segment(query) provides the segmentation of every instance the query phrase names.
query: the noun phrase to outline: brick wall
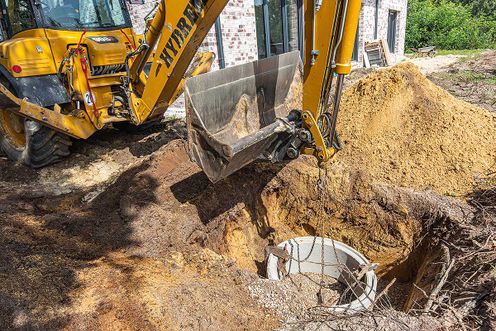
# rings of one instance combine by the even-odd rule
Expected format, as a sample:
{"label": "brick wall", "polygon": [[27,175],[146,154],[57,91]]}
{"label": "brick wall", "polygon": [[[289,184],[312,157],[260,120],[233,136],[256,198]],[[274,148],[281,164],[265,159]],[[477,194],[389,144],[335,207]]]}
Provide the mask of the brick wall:
{"label": "brick wall", "polygon": [[144,17],[155,7],[156,0],[144,0],[145,4],[130,4],[126,1],[132,22],[135,32],[139,34],[143,33],[145,26]]}
{"label": "brick wall", "polygon": [[[377,38],[387,40],[388,28],[389,10],[393,10],[398,12],[397,27],[397,35],[395,49],[395,53],[391,54],[394,61],[398,62],[404,57],[405,35],[407,12],[407,0],[379,0],[378,25],[378,31]],[[374,40],[375,18],[375,8],[376,0],[363,0],[359,23],[360,28],[359,33],[359,66],[363,61],[363,54],[362,54],[364,42]]]}
{"label": "brick wall", "polygon": [[258,59],[258,54],[256,34],[256,27],[254,1],[238,0],[231,0],[226,7],[221,15],[222,33],[225,57],[225,62],[227,67],[252,61]]}
{"label": "brick wall", "polygon": [[407,0],[380,0],[379,11],[378,38],[383,39],[387,39],[388,31],[388,23],[389,11],[393,10],[398,12],[396,31],[397,29],[397,36],[396,40],[395,51],[392,55],[394,60],[398,61],[404,56],[405,38],[406,21],[407,7]]}
{"label": "brick wall", "polygon": [[[258,56],[256,34],[254,0],[230,0],[220,16],[225,57],[224,58],[226,66],[231,66],[256,60]],[[153,9],[156,0],[145,0],[145,4],[141,5],[136,5],[128,4],[129,10],[135,31],[138,33],[142,33],[145,27],[144,16]],[[217,46],[214,25],[200,47],[200,51],[211,51],[217,53]],[[219,67],[217,60],[215,64],[215,70]]]}

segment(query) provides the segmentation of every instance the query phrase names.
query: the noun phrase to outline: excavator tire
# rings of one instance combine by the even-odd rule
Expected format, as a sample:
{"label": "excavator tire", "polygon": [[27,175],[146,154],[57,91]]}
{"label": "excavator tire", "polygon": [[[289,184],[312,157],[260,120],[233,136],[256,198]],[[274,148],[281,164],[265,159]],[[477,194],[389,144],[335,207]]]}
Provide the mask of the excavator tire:
{"label": "excavator tire", "polygon": [[71,139],[67,136],[33,121],[24,118],[6,110],[0,109],[0,148],[11,161],[22,163],[34,168],[40,168],[58,162],[70,154]]}

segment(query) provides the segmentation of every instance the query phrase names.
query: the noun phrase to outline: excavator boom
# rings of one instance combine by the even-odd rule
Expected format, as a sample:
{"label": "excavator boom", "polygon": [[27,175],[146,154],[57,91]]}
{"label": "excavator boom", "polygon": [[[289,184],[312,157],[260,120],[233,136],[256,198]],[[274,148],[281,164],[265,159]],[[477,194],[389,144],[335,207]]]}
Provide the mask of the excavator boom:
{"label": "excavator boom", "polygon": [[[361,0],[304,0],[305,38],[302,63],[297,51],[198,76],[187,81],[185,92],[190,156],[205,172],[212,181],[218,181],[260,157],[276,162],[298,157],[302,153],[314,155],[321,162],[328,160],[336,151],[335,129],[343,78],[351,70],[351,59]],[[141,49],[131,66],[130,78],[135,116],[141,123],[163,105],[167,106],[173,101],[174,93],[198,47],[227,3],[227,0],[188,0],[169,2],[162,0],[153,19],[149,23]],[[150,58],[155,47],[156,51],[153,57],[150,72],[146,78],[142,73],[146,61]],[[329,104],[334,74],[338,76],[334,105]]]}
{"label": "excavator boom", "polygon": [[[137,54],[130,68],[130,77],[134,109],[134,114],[140,123],[156,113],[161,114],[164,108],[168,107],[174,100],[175,92],[203,40],[229,0],[193,0],[169,1],[161,0],[152,20],[148,22],[143,42],[139,47],[143,50]],[[151,59],[150,71],[147,78],[143,74],[144,65]]]}

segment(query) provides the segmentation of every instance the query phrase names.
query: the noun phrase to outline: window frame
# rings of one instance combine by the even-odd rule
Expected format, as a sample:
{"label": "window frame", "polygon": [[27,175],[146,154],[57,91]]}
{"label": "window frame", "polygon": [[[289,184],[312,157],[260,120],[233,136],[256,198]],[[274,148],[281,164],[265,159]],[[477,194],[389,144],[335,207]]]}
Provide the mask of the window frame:
{"label": "window frame", "polygon": [[[287,53],[289,50],[289,35],[288,12],[288,0],[263,0],[261,7],[262,7],[263,32],[264,38],[265,57],[261,57],[259,53],[259,59],[276,55],[277,54],[272,54],[270,41],[271,31],[269,21],[269,1],[279,1],[279,8],[281,15],[283,49],[283,53]],[[303,58],[303,37],[304,33],[303,18],[304,13],[303,10],[303,0],[295,0],[297,7],[297,17],[296,21],[297,27],[297,43],[300,53],[301,58]]]}
{"label": "window frame", "polygon": [[[393,9],[389,9],[388,12],[387,36],[386,40],[388,45],[389,51],[392,54],[396,54],[397,52],[398,34],[398,30],[399,30],[398,26],[400,11]],[[391,16],[394,16],[394,25],[391,25],[392,19],[391,21]]]}
{"label": "window frame", "polygon": [[359,53],[360,49],[360,29],[361,27],[360,20],[357,25],[357,27],[355,37],[354,47],[352,53],[352,61],[357,62],[359,61],[360,55]]}

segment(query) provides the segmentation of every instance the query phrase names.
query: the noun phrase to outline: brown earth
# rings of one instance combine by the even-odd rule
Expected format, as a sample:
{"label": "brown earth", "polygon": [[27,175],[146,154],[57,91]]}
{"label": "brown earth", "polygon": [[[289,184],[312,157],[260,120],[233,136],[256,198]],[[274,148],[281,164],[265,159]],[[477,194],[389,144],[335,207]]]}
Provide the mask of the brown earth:
{"label": "brown earth", "polygon": [[387,70],[377,71],[362,79],[347,90],[343,97],[343,107],[338,128],[343,140],[345,148],[335,159],[338,164],[351,165],[364,172],[374,181],[420,189],[432,189],[441,194],[462,196],[472,190],[474,179],[485,175],[491,169],[496,169],[496,116],[476,106],[460,101],[428,80],[411,63],[404,63]]}
{"label": "brown earth", "polygon": [[[275,326],[274,316],[257,306],[249,294],[246,284],[252,276],[246,276],[227,259],[194,243],[202,239],[194,234],[206,228],[195,206],[184,201],[189,195],[209,186],[209,182],[187,158],[182,140],[176,140],[160,148],[151,159],[124,172],[115,182],[89,203],[83,201],[84,193],[34,198],[27,191],[23,197],[2,197],[2,295],[2,329],[12,327],[50,329],[62,327],[69,329],[105,329],[116,327],[120,329],[236,329],[239,325],[261,329]],[[177,182],[180,188],[172,188]]]}
{"label": "brown earth", "polygon": [[[298,313],[291,310],[282,312],[257,300],[249,288],[256,282],[259,290],[271,285],[257,276],[264,274],[264,247],[295,236],[320,234],[322,217],[328,219],[324,233],[349,244],[380,265],[379,273],[386,283],[393,277],[407,286],[416,303],[425,303],[425,299],[412,294],[412,282],[416,281],[427,294],[433,289],[432,275],[416,272],[430,257],[433,271],[446,256],[440,256],[439,231],[444,240],[455,242],[461,232],[459,228],[475,220],[476,210],[464,201],[441,195],[446,193],[464,195],[471,191],[475,177],[489,173],[495,162],[495,117],[484,110],[457,100],[428,81],[409,64],[374,73],[349,88],[345,94],[339,127],[345,148],[327,167],[326,205],[322,205],[315,188],[319,172],[313,159],[304,157],[285,165],[274,165],[257,162],[214,185],[187,156],[183,125],[167,125],[164,130],[132,135],[104,132],[84,144],[76,144],[76,156],[39,173],[0,159],[1,184],[0,205],[0,329],[184,329],[188,330],[273,329]],[[410,325],[433,326],[422,318]],[[490,270],[491,260],[484,260],[487,265],[478,272]],[[412,318],[396,311],[405,322]],[[466,260],[475,267],[480,260]],[[486,303],[483,299],[474,306],[479,308]],[[474,315],[475,307],[465,313]]]}

